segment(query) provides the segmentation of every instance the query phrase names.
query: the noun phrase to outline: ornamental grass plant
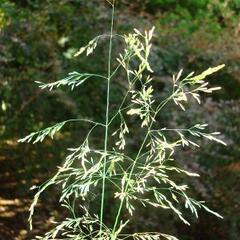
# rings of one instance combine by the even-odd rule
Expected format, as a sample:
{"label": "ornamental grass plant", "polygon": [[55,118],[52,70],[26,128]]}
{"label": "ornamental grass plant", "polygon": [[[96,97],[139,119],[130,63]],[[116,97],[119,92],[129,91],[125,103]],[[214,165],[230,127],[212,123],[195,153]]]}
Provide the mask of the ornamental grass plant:
{"label": "ornamental grass plant", "polygon": [[[37,82],[40,88],[50,91],[63,86],[76,90],[96,79],[101,79],[106,88],[105,121],[99,122],[86,118],[69,119],[42,130],[30,134],[18,141],[35,143],[42,142],[47,136],[52,137],[66,125],[71,122],[89,125],[90,129],[85,138],[78,146],[67,149],[67,155],[63,165],[58,167],[56,174],[41,185],[32,187],[37,191],[31,206],[29,220],[31,229],[35,208],[41,195],[45,191],[51,186],[61,185],[60,205],[69,211],[69,216],[61,221],[54,223],[54,227],[41,237],[37,235],[36,239],[103,240],[131,239],[138,240],[154,240],[161,239],[176,240],[177,238],[169,234],[156,232],[127,232],[125,227],[131,223],[132,216],[139,206],[165,209],[171,211],[179,217],[185,224],[190,225],[179,206],[183,206],[198,218],[198,210],[203,209],[222,219],[222,216],[207,207],[204,201],[195,200],[188,195],[188,185],[176,183],[173,172],[190,177],[200,177],[197,173],[190,172],[178,166],[174,153],[178,148],[199,147],[196,140],[201,137],[217,143],[226,144],[218,138],[219,132],[209,132],[207,123],[193,123],[190,127],[173,129],[162,125],[158,118],[162,111],[167,111],[168,104],[174,104],[184,112],[188,106],[188,99],[193,98],[201,105],[201,97],[205,94],[209,94],[220,89],[219,87],[208,87],[207,77],[223,68],[224,65],[211,67],[199,74],[192,73],[184,74],[183,70],[172,76],[171,91],[166,99],[160,99],[154,86],[154,72],[150,60],[155,27],[144,31],[136,29],[131,33],[121,35],[116,33],[114,24],[116,0],[107,0],[108,4],[112,11],[112,15],[109,34],[104,34],[96,37],[76,52],[75,58],[85,54],[89,57],[104,39],[109,39],[107,66],[108,64],[107,74],[72,72],[65,78],[55,82],[49,83]],[[111,86],[119,71],[124,71],[127,89],[116,111],[111,108]],[[105,218],[110,206],[106,205],[109,197],[116,202],[112,224],[106,223]],[[113,57],[113,47],[115,37],[125,45],[124,50],[117,54],[118,58]],[[102,128],[101,145],[96,147],[92,140],[97,128]],[[89,200],[97,202],[98,210],[87,207]],[[134,149],[138,146],[136,151],[131,150],[133,146],[131,139],[134,139]],[[107,189],[111,189],[111,195],[105,193]],[[139,134],[139,128],[142,136],[133,136]],[[92,200],[92,196],[100,196],[96,197]]]}

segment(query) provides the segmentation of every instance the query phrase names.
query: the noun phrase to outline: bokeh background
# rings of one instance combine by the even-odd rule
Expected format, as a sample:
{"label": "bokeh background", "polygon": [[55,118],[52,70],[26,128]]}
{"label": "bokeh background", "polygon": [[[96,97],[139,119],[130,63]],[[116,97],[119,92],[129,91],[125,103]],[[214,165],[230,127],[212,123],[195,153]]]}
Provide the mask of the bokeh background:
{"label": "bokeh background", "polygon": [[[110,9],[105,0],[0,0],[0,240],[14,239],[21,240],[30,239],[36,234],[40,234],[51,225],[51,220],[57,219],[63,215],[58,205],[58,188],[44,194],[35,217],[35,229],[30,233],[27,222],[28,208],[34,193],[28,189],[31,185],[41,183],[55,172],[57,166],[61,164],[66,154],[66,148],[77,145],[88,129],[73,125],[63,129],[54,141],[48,139],[36,145],[18,143],[17,139],[31,132],[70,118],[85,117],[102,121],[105,115],[106,86],[100,81],[93,81],[74,91],[67,89],[60,89],[50,92],[40,90],[33,81],[50,82],[62,78],[70,71],[106,73],[107,65],[106,58],[107,54],[106,43],[100,44],[92,58],[73,58],[73,53],[95,36],[109,31]],[[193,197],[207,201],[209,206],[224,216],[224,221],[200,211],[200,220],[192,219],[192,227],[187,227],[169,212],[141,209],[136,212],[135,220],[131,230],[135,231],[143,228],[164,231],[178,236],[183,240],[238,240],[240,235],[240,102],[240,0],[119,0],[117,8],[116,29],[119,33],[131,32],[134,27],[142,30],[156,26],[151,63],[154,70],[155,86],[163,96],[167,92],[172,74],[183,68],[185,72],[200,72],[209,67],[225,63],[227,68],[208,79],[213,86],[218,85],[224,88],[219,92],[204,98],[201,107],[193,102],[185,113],[172,108],[162,113],[161,120],[163,125],[168,123],[179,126],[188,126],[197,122],[209,122],[210,129],[223,132],[222,139],[228,143],[227,147],[201,141],[202,149],[186,150],[178,154],[179,163],[185,168],[199,172],[202,178],[190,182]],[[125,78],[120,74],[114,83],[111,98],[113,103],[117,103],[124,88]],[[114,53],[121,48],[121,42],[115,41]]]}

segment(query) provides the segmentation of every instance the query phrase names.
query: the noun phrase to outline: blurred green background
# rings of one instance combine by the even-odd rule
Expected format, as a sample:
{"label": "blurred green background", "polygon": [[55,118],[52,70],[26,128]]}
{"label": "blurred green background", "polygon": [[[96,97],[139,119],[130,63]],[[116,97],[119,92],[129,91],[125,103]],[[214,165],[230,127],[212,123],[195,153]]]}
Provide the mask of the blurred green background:
{"label": "blurred green background", "polygon": [[[36,229],[30,234],[27,222],[28,210],[33,194],[29,189],[31,185],[40,183],[53,174],[57,166],[62,163],[68,147],[77,145],[88,129],[72,125],[64,129],[53,142],[48,138],[44,143],[34,145],[17,143],[17,139],[31,132],[69,118],[86,117],[101,121],[105,115],[106,86],[100,81],[92,81],[73,92],[68,89],[60,89],[50,92],[40,90],[33,81],[50,82],[62,78],[69,72],[74,71],[106,74],[107,65],[106,60],[107,52],[105,41],[98,47],[93,57],[73,58],[73,53],[95,36],[109,31],[110,9],[105,0],[0,0],[0,239],[31,239],[33,235],[42,233],[49,227],[50,221],[61,215],[58,209],[57,197],[58,191],[45,194],[35,218]],[[171,75],[183,68],[185,72],[200,72],[211,66],[225,63],[227,67],[210,78],[210,84],[222,86],[222,91],[204,99],[201,107],[193,102],[187,112],[181,112],[172,107],[161,115],[162,124],[170,124],[174,126],[188,126],[192,123],[208,122],[212,130],[222,131],[227,147],[201,142],[202,148],[196,151],[186,150],[178,154],[179,161],[185,168],[200,172],[201,178],[190,182],[193,196],[207,201],[209,206],[223,215],[224,221],[200,212],[200,220],[192,220],[192,227],[186,227],[168,212],[143,209],[138,210],[131,230],[135,231],[143,228],[163,231],[175,234],[182,240],[238,240],[240,235],[240,106],[240,0],[119,0],[117,8],[116,29],[119,33],[130,32],[134,27],[142,30],[156,26],[151,63],[154,70],[155,84],[160,94],[165,95],[170,85]],[[124,77],[119,75],[112,88],[112,105],[118,103],[125,81]],[[121,49],[121,43],[116,40],[114,51]]]}

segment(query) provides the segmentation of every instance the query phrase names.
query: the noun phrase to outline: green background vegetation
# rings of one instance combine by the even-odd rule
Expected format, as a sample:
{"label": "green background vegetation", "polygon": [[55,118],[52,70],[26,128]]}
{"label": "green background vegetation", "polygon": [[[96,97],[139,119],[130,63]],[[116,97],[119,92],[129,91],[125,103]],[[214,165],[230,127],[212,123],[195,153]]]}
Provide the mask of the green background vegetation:
{"label": "green background vegetation", "polygon": [[[0,0],[0,7],[0,177],[0,239],[30,239],[32,234],[27,232],[27,209],[34,193],[27,191],[31,185],[40,183],[55,171],[55,167],[63,161],[66,148],[78,143],[87,130],[72,126],[64,129],[54,142],[48,139],[40,145],[17,144],[17,139],[31,132],[69,118],[78,117],[86,117],[100,121],[105,117],[104,109],[106,89],[101,81],[93,81],[74,92],[64,89],[57,90],[50,93],[37,88],[33,81],[51,82],[61,78],[71,71],[106,73],[107,65],[105,60],[106,52],[106,41],[100,45],[92,58],[72,58],[74,52],[95,36],[108,31],[110,12],[105,1],[91,0]],[[240,24],[240,0],[141,0],[129,1],[119,0],[116,23],[119,32],[131,31],[135,27],[143,30],[155,24],[156,32],[151,60],[159,93],[163,96],[167,91],[169,81],[172,74],[183,68],[185,73],[193,71],[200,72],[206,68],[225,63],[227,68],[210,79],[211,84],[222,86],[223,90],[209,98],[206,97],[200,108],[195,102],[187,112],[183,113],[171,107],[161,118],[162,123],[181,127],[197,122],[209,122],[211,129],[223,132],[223,139],[228,143],[228,147],[217,146],[202,142],[202,148],[197,151],[188,150],[178,154],[179,161],[184,167],[201,173],[202,178],[190,183],[193,187],[193,194],[200,199],[206,199],[211,207],[221,213],[226,219],[219,220],[202,212],[199,221],[195,221],[190,228],[185,226],[167,212],[151,212],[147,209],[141,209],[136,216],[139,223],[134,225],[134,229],[140,229],[145,224],[149,229],[174,232],[183,240],[195,239],[238,240],[240,233],[240,195],[239,183],[240,177],[239,146],[240,134]],[[33,234],[40,233],[50,224],[44,220],[61,215],[56,207],[57,188],[54,194],[45,195],[35,220],[38,227]],[[114,83],[111,99],[113,106],[117,103],[126,80],[120,74]],[[121,49],[121,42],[115,41],[115,50]]]}

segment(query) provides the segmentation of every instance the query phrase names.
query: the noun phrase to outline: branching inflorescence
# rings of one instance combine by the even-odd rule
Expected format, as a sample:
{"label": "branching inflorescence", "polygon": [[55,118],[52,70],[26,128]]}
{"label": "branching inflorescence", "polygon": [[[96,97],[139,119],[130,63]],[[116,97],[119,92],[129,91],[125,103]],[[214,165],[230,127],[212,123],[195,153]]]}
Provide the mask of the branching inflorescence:
{"label": "branching inflorescence", "polygon": [[[113,38],[115,1],[108,1],[112,8],[112,14],[111,31],[109,37],[109,47],[108,70],[107,76],[95,74],[72,72],[64,79],[49,84],[38,82],[40,88],[50,90],[62,86],[68,86],[73,90],[81,85],[92,77],[105,79],[107,85],[106,108],[106,123],[101,123],[86,119],[70,119],[40,131],[32,133],[19,141],[37,143],[49,135],[53,138],[56,132],[69,122],[86,122],[92,127],[80,147],[70,149],[63,166],[59,167],[57,173],[45,183],[38,187],[33,187],[38,189],[31,206],[29,219],[31,227],[35,207],[42,192],[52,185],[61,185],[61,192],[60,203],[70,211],[71,216],[55,225],[53,229],[37,239],[78,239],[113,240],[120,239],[153,240],[161,239],[176,240],[177,238],[166,234],[153,232],[135,233],[125,233],[124,228],[130,221],[135,209],[135,203],[139,202],[144,207],[149,205],[155,208],[171,209],[184,223],[190,225],[178,208],[181,203],[198,218],[198,209],[202,208],[218,217],[222,218],[219,214],[209,209],[203,201],[198,201],[189,197],[187,193],[188,185],[178,185],[171,177],[173,172],[193,177],[199,177],[199,175],[174,166],[174,153],[177,148],[190,146],[199,147],[193,139],[202,137],[222,144],[226,144],[221,140],[217,138],[218,132],[206,133],[207,124],[197,124],[185,129],[173,129],[163,126],[159,127],[157,118],[161,111],[168,103],[173,102],[184,111],[189,97],[194,97],[200,105],[201,93],[210,93],[220,89],[219,87],[209,88],[205,78],[223,68],[224,65],[210,68],[198,75],[192,73],[182,78],[182,69],[178,74],[173,76],[172,91],[167,98],[161,101],[155,96],[152,75],[153,71],[149,61],[151,49],[151,43],[154,33],[154,26],[150,31],[141,32],[135,28],[133,33],[120,36],[124,41],[125,49],[116,60],[118,64],[116,68],[112,70],[112,48]],[[116,72],[122,68],[125,72],[128,85],[128,89],[117,111],[111,113],[110,104],[111,81],[115,76]],[[112,226],[106,226],[104,222],[104,214],[106,210],[106,200],[105,191],[109,184],[113,190],[113,196],[119,203]],[[129,125],[129,119],[136,118],[135,128],[141,128],[144,136],[138,143],[138,149],[136,154],[129,154],[128,148],[128,139],[132,138],[135,133]],[[98,126],[105,130],[102,149],[94,149],[91,144],[91,135]],[[96,191],[101,192],[100,207],[99,212],[93,212],[83,203]],[[98,36],[83,47],[74,55],[78,56],[84,53],[91,54],[97,46],[102,36]],[[167,132],[175,133],[175,141],[169,139]],[[129,219],[124,219],[122,213],[126,209],[129,213]],[[115,122],[120,123],[119,128],[112,131]],[[77,210],[76,203],[80,203]]]}

